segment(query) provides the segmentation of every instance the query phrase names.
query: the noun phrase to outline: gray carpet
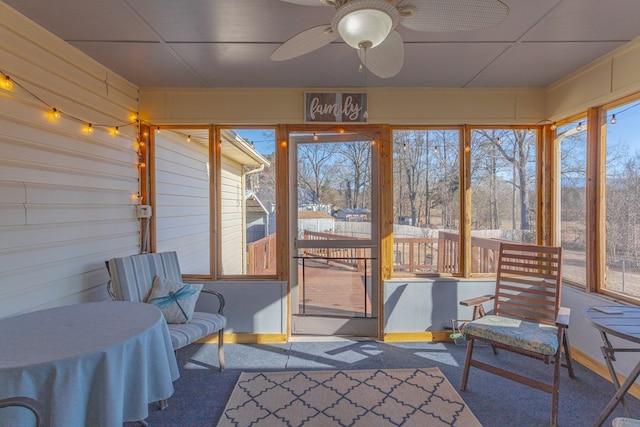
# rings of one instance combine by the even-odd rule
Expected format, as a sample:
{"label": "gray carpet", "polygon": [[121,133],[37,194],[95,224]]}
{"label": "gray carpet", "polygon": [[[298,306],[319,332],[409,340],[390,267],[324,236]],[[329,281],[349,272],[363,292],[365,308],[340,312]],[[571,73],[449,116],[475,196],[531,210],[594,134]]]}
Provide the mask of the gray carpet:
{"label": "gray carpet", "polygon": [[[176,391],[169,401],[169,407],[161,412],[152,404],[148,420],[150,427],[193,427],[216,426],[242,372],[281,371],[384,369],[438,367],[484,427],[528,427],[549,425],[551,395],[472,368],[466,391],[459,391],[460,381],[466,346],[461,345],[437,343],[386,343],[374,341],[338,340],[317,342],[292,342],[284,344],[225,344],[227,368],[223,373],[217,370],[217,346],[193,344],[177,352],[181,378],[174,383]],[[573,363],[577,378],[571,379],[564,368],[561,373],[559,417],[559,426],[591,426],[614,392],[614,385],[579,364]],[[473,354],[487,360],[497,359],[504,368],[522,367],[546,377],[549,371],[541,362],[502,351],[495,357],[489,347],[478,347]],[[636,416],[640,415],[640,401],[629,397],[630,407]],[[604,426],[610,426],[613,417],[626,415],[620,404]]]}

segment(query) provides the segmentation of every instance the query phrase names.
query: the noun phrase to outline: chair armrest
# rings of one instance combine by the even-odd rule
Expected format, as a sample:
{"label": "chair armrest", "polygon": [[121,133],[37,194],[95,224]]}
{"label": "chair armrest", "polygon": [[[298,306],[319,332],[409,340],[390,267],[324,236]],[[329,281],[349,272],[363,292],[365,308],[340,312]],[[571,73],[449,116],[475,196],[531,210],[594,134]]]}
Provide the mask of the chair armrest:
{"label": "chair armrest", "polygon": [[493,295],[486,295],[465,300],[460,301],[459,303],[460,305],[469,306],[473,306],[481,304],[492,300],[495,299],[495,295],[491,294]]}
{"label": "chair armrest", "polygon": [[219,306],[218,313],[219,314],[223,315],[223,311],[225,304],[225,300],[223,296],[220,292],[215,291],[206,289],[202,289],[200,293],[205,293],[214,295],[218,298],[219,302]]}
{"label": "chair armrest", "polygon": [[557,315],[556,322],[556,326],[564,328],[568,328],[570,319],[570,308],[566,307],[560,307]]}

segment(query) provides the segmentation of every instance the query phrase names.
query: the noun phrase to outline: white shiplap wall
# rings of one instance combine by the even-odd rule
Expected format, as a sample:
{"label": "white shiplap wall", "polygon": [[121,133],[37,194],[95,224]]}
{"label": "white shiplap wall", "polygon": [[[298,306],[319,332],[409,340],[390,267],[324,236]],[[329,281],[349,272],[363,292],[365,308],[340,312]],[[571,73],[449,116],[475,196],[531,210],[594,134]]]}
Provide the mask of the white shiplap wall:
{"label": "white shiplap wall", "polygon": [[[108,277],[104,261],[111,257],[128,255],[139,252],[139,225],[135,215],[135,196],[139,190],[136,144],[137,125],[120,126],[118,136],[111,129],[95,125],[92,133],[83,132],[84,123],[122,125],[131,122],[131,115],[138,110],[138,89],[134,86],[0,2],[0,71],[12,77],[14,84],[10,90],[0,89],[0,317],[52,306],[107,299],[106,284]],[[67,114],[53,119],[50,106]]]}
{"label": "white shiplap wall", "polygon": [[242,165],[227,158],[223,158],[221,162],[220,208],[221,220],[220,230],[222,274],[227,275],[239,275],[247,273],[243,270],[244,259],[243,254],[245,250],[245,240],[243,232],[244,223],[243,218],[243,209],[244,199],[242,177]]}
{"label": "white shiplap wall", "polygon": [[184,136],[194,132],[186,130],[175,131],[164,130],[159,134],[154,134],[154,157],[153,162],[155,194],[154,205],[156,229],[156,244],[154,252],[177,251],[182,274],[193,274],[206,275],[210,274],[210,248],[211,234],[209,173],[208,169],[209,153],[208,144],[198,140],[187,141]]}

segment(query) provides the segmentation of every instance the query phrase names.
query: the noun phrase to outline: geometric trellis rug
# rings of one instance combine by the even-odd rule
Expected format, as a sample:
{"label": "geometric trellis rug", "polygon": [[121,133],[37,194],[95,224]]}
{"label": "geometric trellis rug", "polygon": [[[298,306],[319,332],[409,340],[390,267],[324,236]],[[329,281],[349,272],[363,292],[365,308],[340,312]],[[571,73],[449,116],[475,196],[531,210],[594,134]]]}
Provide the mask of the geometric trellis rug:
{"label": "geometric trellis rug", "polygon": [[316,371],[243,372],[238,380],[217,427],[268,426],[363,426],[367,427],[384,426],[456,426],[473,427],[481,425],[457,392],[438,368],[417,369],[387,369]]}

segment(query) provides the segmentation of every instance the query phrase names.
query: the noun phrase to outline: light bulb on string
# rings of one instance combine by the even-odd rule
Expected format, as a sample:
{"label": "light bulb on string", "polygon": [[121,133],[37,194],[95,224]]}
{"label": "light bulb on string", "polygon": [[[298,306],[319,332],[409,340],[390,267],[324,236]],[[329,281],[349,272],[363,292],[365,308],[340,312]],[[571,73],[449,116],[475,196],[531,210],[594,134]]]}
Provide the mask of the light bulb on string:
{"label": "light bulb on string", "polygon": [[10,76],[6,75],[2,82],[2,87],[7,90],[9,90],[13,87],[13,83]]}
{"label": "light bulb on string", "polygon": [[438,147],[436,146],[434,146],[433,151],[436,155],[438,152]]}
{"label": "light bulb on string", "polygon": [[53,108],[52,109],[52,114],[53,118],[58,119],[61,117],[60,113],[55,107]]}
{"label": "light bulb on string", "polygon": [[613,114],[610,120],[610,124],[616,124],[617,122],[616,116],[617,115]]}
{"label": "light bulb on string", "polygon": [[313,135],[313,139],[314,141],[318,141],[319,137],[318,137],[317,133],[314,133]]}
{"label": "light bulb on string", "polygon": [[576,129],[576,131],[581,132],[582,130],[582,122],[580,121],[577,126]]}
{"label": "light bulb on string", "polygon": [[556,130],[557,128],[556,122],[553,122],[550,127],[551,130]]}

